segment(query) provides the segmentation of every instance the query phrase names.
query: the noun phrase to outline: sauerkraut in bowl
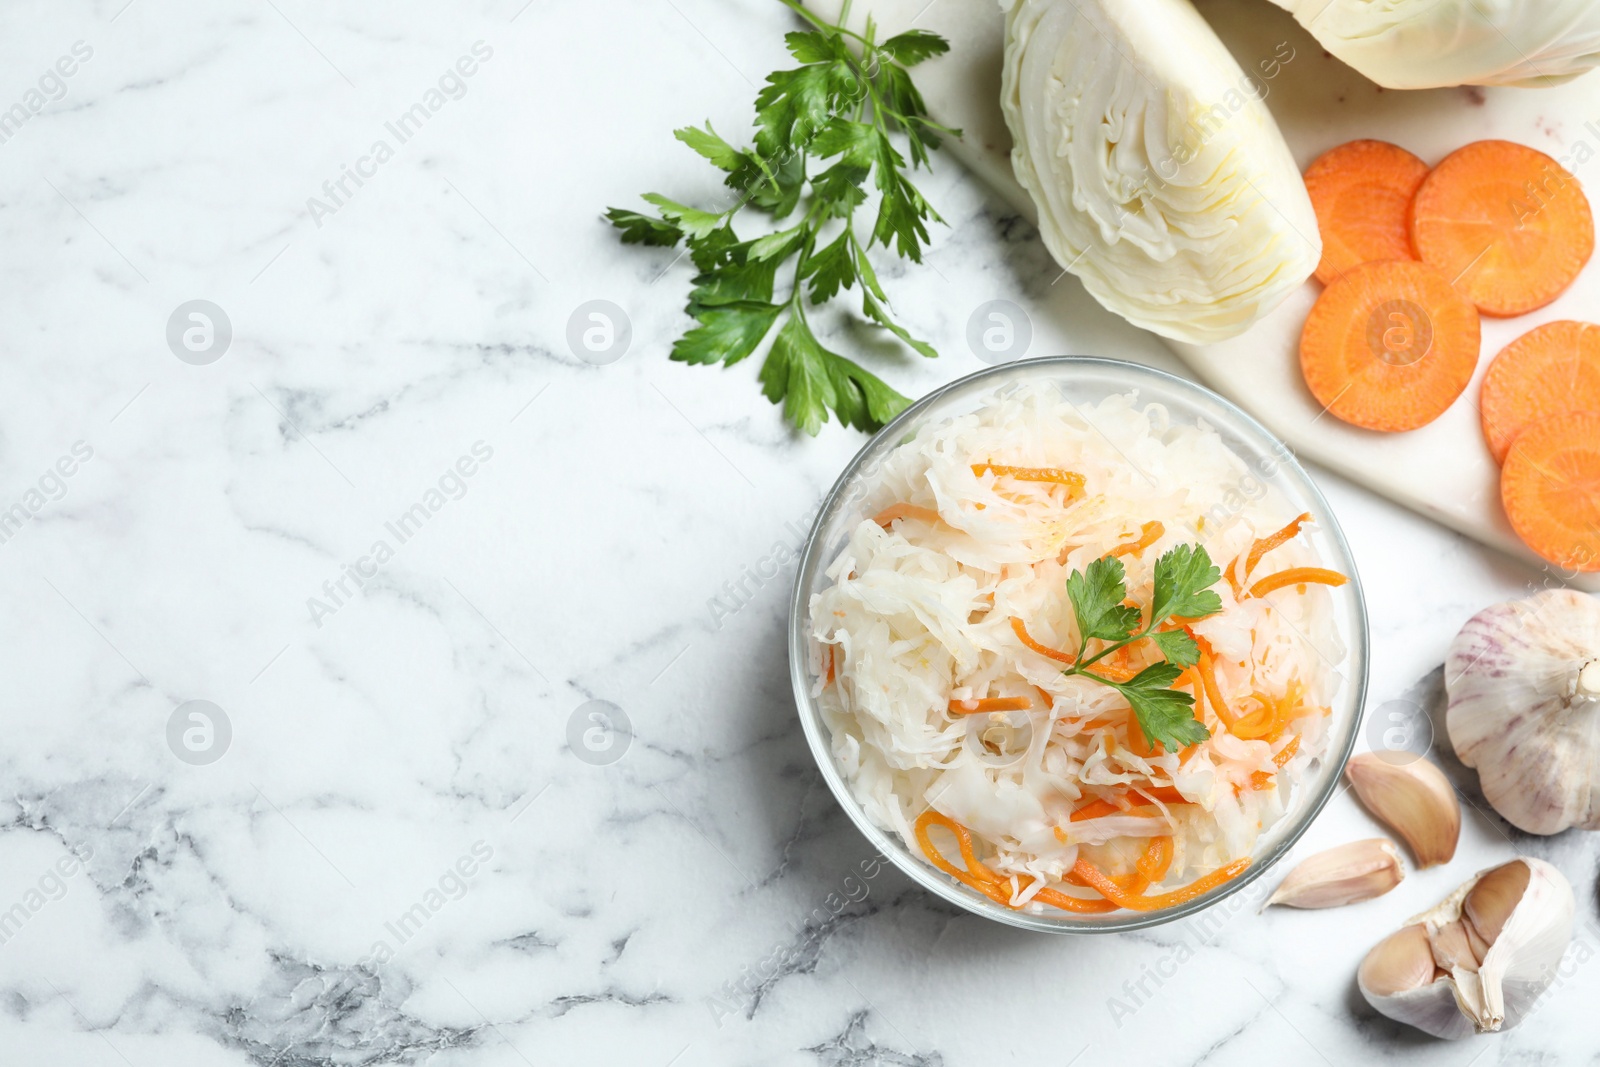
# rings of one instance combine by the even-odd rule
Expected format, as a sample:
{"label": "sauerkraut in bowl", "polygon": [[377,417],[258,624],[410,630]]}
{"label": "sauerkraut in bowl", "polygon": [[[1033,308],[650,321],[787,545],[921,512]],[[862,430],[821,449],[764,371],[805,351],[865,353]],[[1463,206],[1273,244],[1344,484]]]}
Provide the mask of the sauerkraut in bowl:
{"label": "sauerkraut in bowl", "polygon": [[865,449],[825,503],[802,562],[791,642],[792,669],[808,735],[830,784],[864,832],[921,883],[966,907],[1018,925],[1047,929],[1124,929],[1183,915],[1245,885],[1288,849],[1333,790],[1352,743],[1366,672],[1364,612],[1350,557],[1323,500],[1281,445],[1249,418],[1202,388],[1139,365],[1066,357],[1005,365],[958,382],[912,407]]}

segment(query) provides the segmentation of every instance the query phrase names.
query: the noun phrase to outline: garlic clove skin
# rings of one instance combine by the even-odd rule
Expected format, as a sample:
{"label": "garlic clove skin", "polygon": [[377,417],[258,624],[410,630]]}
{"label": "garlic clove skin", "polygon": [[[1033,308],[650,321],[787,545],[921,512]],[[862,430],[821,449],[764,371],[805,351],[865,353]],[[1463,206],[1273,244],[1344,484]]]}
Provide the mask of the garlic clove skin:
{"label": "garlic clove skin", "polygon": [[[1516,1026],[1550,985],[1574,931],[1575,901],[1570,885],[1556,868],[1540,860],[1522,857],[1480,873],[1430,910],[1372,949],[1358,971],[1357,984],[1367,1001],[1382,1014],[1442,1038],[1457,1038]],[[1480,959],[1474,948],[1487,945]]]}
{"label": "garlic clove skin", "polygon": [[1470,619],[1452,643],[1444,671],[1448,694],[1447,727],[1453,748],[1463,764],[1477,769],[1485,798],[1505,819],[1529,833],[1554,834],[1569,827],[1600,830],[1600,599],[1568,589],[1548,589],[1527,598],[1491,606]]}
{"label": "garlic clove skin", "polygon": [[1353,842],[1317,853],[1298,864],[1280,884],[1263,906],[1263,910],[1275,904],[1308,909],[1336,907],[1371,899],[1388,892],[1405,878],[1403,863],[1393,843],[1386,839],[1377,838]]}
{"label": "garlic clove skin", "polygon": [[1453,788],[1438,767],[1426,759],[1404,754],[1405,763],[1380,752],[1356,755],[1347,763],[1346,774],[1361,801],[1373,814],[1400,834],[1412,851],[1419,869],[1446,862],[1453,858],[1459,838],[1461,823],[1461,809]]}

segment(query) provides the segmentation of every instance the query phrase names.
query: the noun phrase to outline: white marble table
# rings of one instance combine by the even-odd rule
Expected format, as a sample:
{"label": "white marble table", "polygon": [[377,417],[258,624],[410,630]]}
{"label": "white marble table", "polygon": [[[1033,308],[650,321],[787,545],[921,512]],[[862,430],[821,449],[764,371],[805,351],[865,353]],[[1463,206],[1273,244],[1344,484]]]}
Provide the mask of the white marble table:
{"label": "white marble table", "polygon": [[[716,371],[669,364],[687,272],[669,253],[621,248],[597,214],[648,189],[710,198],[715,179],[668,131],[709,117],[725,132],[743,128],[755,82],[781,62],[785,11],[756,0],[507,0],[474,4],[17,0],[0,11],[0,112],[18,103],[0,144],[0,310],[7,370],[0,396],[0,572],[4,742],[0,747],[0,1060],[9,1065],[160,1065],[869,1064],[1364,1062],[1393,1052],[1421,1065],[1566,1061],[1595,1051],[1595,843],[1584,836],[1529,840],[1470,808],[1459,859],[1364,907],[1312,914],[1233,909],[1148,935],[1063,939],[1027,935],[954,912],[884,867],[837,809],[810,762],[788,694],[782,629],[791,568],[762,562],[789,544],[861,437],[835,427],[798,441],[756,392],[754,365]],[[1440,1045],[1376,1019],[1353,994],[1353,965],[1376,937],[1513,848],[1553,859],[1576,883],[1584,925],[1562,981],[1530,1024],[1507,1035]],[[981,367],[964,342],[968,314],[987,299],[1011,299],[1032,317],[1031,353],[1088,352],[1175,366],[1158,344],[1108,316],[1054,269],[1032,234],[955,165],[941,160],[925,187],[948,221],[924,270],[884,278],[906,321],[944,350],[938,361],[880,355],[873,366],[910,395]],[[1467,615],[1542,578],[1333,477],[1318,476],[1354,545],[1373,609],[1375,702],[1423,699],[1449,639]],[[566,339],[573,313],[593,299],[615,302],[632,322],[627,352],[604,366],[577,357]],[[632,741],[581,760],[588,702],[609,701],[632,721]],[[1302,852],[1376,830],[1347,796],[1312,828]],[[226,332],[186,318],[195,299],[222,309]]]}

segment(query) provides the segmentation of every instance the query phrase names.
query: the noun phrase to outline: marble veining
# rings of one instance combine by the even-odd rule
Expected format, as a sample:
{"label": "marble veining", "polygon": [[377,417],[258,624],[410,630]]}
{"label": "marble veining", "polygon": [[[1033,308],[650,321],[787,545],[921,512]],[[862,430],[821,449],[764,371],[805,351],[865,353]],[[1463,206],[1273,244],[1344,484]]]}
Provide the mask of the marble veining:
{"label": "marble veining", "polygon": [[[0,808],[0,1063],[142,1067],[512,1067],[561,1061],[640,1064],[934,1065],[1167,1063],[1364,1062],[1380,1056],[1458,1067],[1591,1056],[1598,847],[1583,833],[1531,839],[1489,813],[1471,772],[1440,758],[1469,803],[1460,858],[1377,901],[1339,913],[1255,912],[1256,898],[1137,935],[1060,940],[994,927],[923,893],[873,852],[822,786],[792,709],[784,620],[800,532],[861,437],[833,426],[801,440],[759,395],[751,362],[725,371],[669,363],[690,268],[671,250],[622,248],[598,215],[649,190],[711,201],[716,177],[669,135],[692,121],[743,131],[755,84],[781,62],[786,10],[760,0],[315,5],[299,0],[183,5],[166,0],[19,0],[0,10],[1,102],[22,101],[29,117],[0,140],[0,300],[10,388],[0,391],[0,500],[28,517],[0,528],[0,661],[5,668]],[[1524,1028],[1454,1046],[1425,1041],[1373,1015],[1352,991],[1364,947],[1479,868],[1520,851],[1550,859],[1575,882],[1583,921],[1563,978]],[[910,396],[984,366],[966,344],[967,318],[986,300],[1012,300],[1032,322],[1031,353],[1091,352],[1181,369],[1160,344],[1105,314],[1049,261],[1032,230],[949,158],[922,185],[943,215],[925,268],[881,270],[898,315],[943,354],[923,361],[830,322],[828,335]],[[1316,472],[1351,540],[1373,605],[1373,698],[1442,736],[1438,666],[1457,627],[1477,609],[1546,579],[1326,473]],[[568,343],[575,312],[598,299],[623,309],[631,340],[615,360],[595,361]],[[1380,830],[1346,795],[1316,823],[1301,853]],[[361,163],[396,118],[437,90],[442,104],[379,165]],[[79,42],[93,52],[59,83],[39,79]],[[445,77],[488,49],[471,76]]]}

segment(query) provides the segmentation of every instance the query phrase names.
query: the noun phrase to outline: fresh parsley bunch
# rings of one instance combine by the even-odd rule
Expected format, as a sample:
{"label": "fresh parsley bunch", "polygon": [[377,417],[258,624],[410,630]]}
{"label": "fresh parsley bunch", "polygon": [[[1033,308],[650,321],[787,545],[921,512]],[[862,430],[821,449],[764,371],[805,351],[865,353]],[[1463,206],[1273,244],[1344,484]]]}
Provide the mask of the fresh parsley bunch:
{"label": "fresh parsley bunch", "polygon": [[[920,263],[929,221],[943,221],[907,176],[906,162],[890,135],[904,139],[914,169],[927,164],[942,135],[960,134],[931,121],[907,68],[949,50],[942,36],[914,29],[879,42],[870,18],[863,34],[823,22],[791,0],[781,0],[816,29],[786,34],[787,49],[802,66],[770,74],[755,101],[757,131],[752,148],[736,148],[707,126],[677,129],[674,136],[725,173],[736,202],[723,212],[700,210],[652,192],[644,196],[660,215],[611,208],[606,214],[625,242],[670,247],[683,240],[697,270],[686,310],[698,323],[673,344],[671,359],[694,364],[734,364],[749,356],[781,321],[759,376],[764,393],[795,426],[814,436],[833,411],[846,425],[874,431],[909,404],[908,400],[866,369],[819,344],[807,317],[807,304],[820,305],[860,282],[863,314],[924,356],[937,355],[930,345],[913,337],[893,319],[867,250],[875,243]],[[743,240],[734,232],[733,218],[748,206],[780,224],[800,219],[763,236]],[[869,200],[869,184],[877,192],[877,214],[865,241],[856,229],[856,214]],[[778,273],[788,267],[788,295],[775,297]]]}
{"label": "fresh parsley bunch", "polygon": [[[1161,631],[1156,628],[1175,617],[1190,621],[1221,612],[1220,596],[1210,588],[1220,580],[1220,572],[1202,546],[1178,545],[1161,556],[1155,566],[1151,614],[1141,627],[1141,609],[1123,603],[1127,596],[1124,566],[1116,557],[1103,557],[1068,575],[1067,590],[1081,636],[1075,663],[1064,673],[1087,677],[1116,689],[1127,699],[1149,744],[1161,743],[1169,752],[1206,740],[1211,734],[1193,715],[1194,696],[1171,687],[1186,668],[1198,662],[1200,652],[1193,638],[1182,629]],[[1087,669],[1120,648],[1147,637],[1156,645],[1165,659],[1147,667],[1126,682],[1114,682]],[[1085,659],[1090,640],[1109,641],[1108,647]]]}

